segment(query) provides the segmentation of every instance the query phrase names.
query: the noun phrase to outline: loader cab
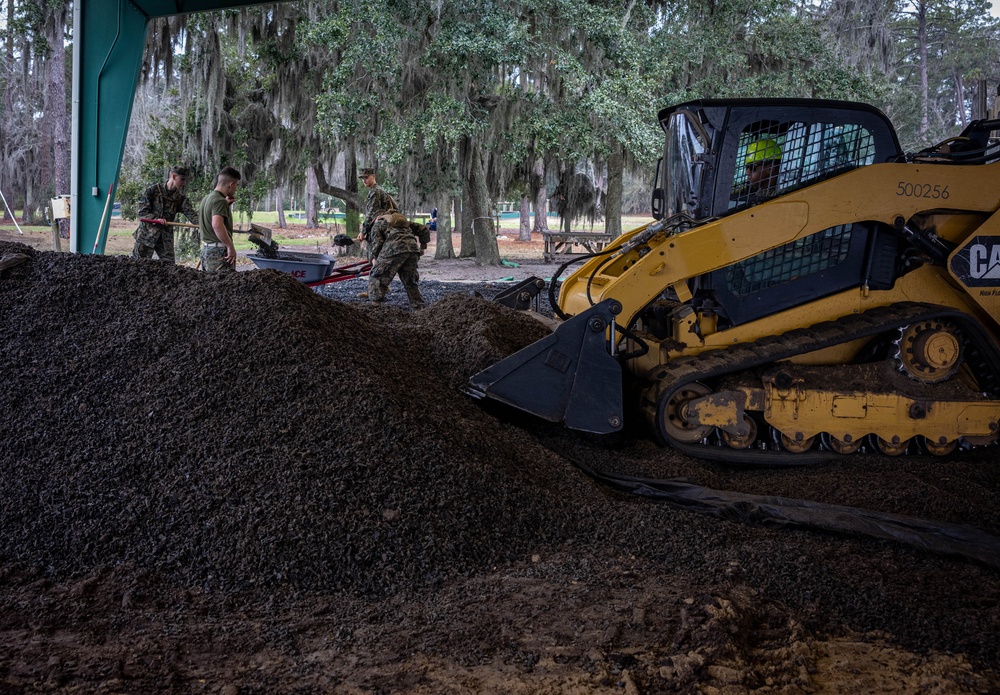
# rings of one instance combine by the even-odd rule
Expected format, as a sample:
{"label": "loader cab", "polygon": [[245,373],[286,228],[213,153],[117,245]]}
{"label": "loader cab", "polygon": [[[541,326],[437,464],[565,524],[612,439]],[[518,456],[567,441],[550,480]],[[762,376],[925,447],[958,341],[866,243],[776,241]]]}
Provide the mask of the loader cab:
{"label": "loader cab", "polygon": [[[667,139],[654,187],[653,217],[680,220],[679,229],[691,228],[714,218],[735,214],[788,193],[863,166],[896,160],[902,155],[893,126],[879,110],[864,104],[818,100],[709,100],[690,102],[661,111],[659,117]],[[710,306],[726,325],[739,325],[804,302],[864,283],[873,289],[891,286],[895,278],[896,235],[874,224],[858,223],[836,226],[697,278],[691,282],[696,305]]]}
{"label": "loader cab", "polygon": [[[704,100],[689,102],[661,110],[658,118],[666,136],[664,151],[657,168],[652,201],[653,218],[662,220],[682,213],[696,222],[742,209],[857,167],[894,160],[901,155],[897,135],[885,115],[869,105],[851,102],[787,99],[741,99],[737,100]],[[774,178],[754,191],[747,165],[765,161],[766,156],[778,161]]]}

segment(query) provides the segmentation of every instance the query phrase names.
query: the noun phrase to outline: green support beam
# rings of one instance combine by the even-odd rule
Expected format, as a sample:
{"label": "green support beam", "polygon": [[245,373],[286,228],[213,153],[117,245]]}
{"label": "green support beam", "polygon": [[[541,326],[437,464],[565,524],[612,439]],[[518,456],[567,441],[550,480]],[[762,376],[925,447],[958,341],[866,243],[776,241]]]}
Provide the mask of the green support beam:
{"label": "green support beam", "polygon": [[110,215],[142,60],[148,23],[152,18],[261,4],[258,0],[76,0],[74,6],[73,106],[71,208],[71,251],[83,253],[104,253]]}

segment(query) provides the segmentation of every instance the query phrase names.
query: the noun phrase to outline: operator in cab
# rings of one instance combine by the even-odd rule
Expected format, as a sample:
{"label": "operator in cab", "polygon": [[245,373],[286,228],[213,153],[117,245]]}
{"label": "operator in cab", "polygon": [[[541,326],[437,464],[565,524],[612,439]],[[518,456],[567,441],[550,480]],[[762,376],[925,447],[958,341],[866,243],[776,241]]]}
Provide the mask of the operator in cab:
{"label": "operator in cab", "polygon": [[778,183],[781,163],[782,151],[777,142],[769,138],[762,138],[750,143],[746,151],[744,161],[746,180],[744,185],[733,191],[731,207],[757,204],[778,195]]}

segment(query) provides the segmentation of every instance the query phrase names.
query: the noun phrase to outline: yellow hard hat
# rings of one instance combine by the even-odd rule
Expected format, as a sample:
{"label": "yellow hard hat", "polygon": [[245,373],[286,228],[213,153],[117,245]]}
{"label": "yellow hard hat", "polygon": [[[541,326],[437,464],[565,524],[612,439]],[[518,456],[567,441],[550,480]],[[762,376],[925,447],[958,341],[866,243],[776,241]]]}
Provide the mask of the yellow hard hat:
{"label": "yellow hard hat", "polygon": [[745,167],[755,163],[781,159],[782,153],[781,148],[774,140],[765,138],[751,143],[747,148],[745,160]]}

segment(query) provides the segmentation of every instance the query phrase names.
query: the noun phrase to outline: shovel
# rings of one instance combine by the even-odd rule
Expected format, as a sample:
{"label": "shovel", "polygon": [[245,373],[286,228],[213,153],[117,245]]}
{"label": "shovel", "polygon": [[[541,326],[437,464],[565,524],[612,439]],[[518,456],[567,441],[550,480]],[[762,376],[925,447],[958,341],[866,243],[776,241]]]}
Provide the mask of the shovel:
{"label": "shovel", "polygon": [[[232,234],[258,234],[266,241],[270,243],[271,231],[269,228],[261,227],[255,224],[251,224],[251,230],[233,229]],[[198,224],[176,222],[164,221],[166,226],[196,229],[200,228]],[[154,224],[159,224],[158,219],[148,218],[139,218],[139,222]]]}
{"label": "shovel", "polygon": [[[171,226],[197,229],[200,227],[196,224],[175,222],[165,221],[166,226]],[[154,224],[160,224],[159,220],[150,218],[139,218],[139,222]]]}

